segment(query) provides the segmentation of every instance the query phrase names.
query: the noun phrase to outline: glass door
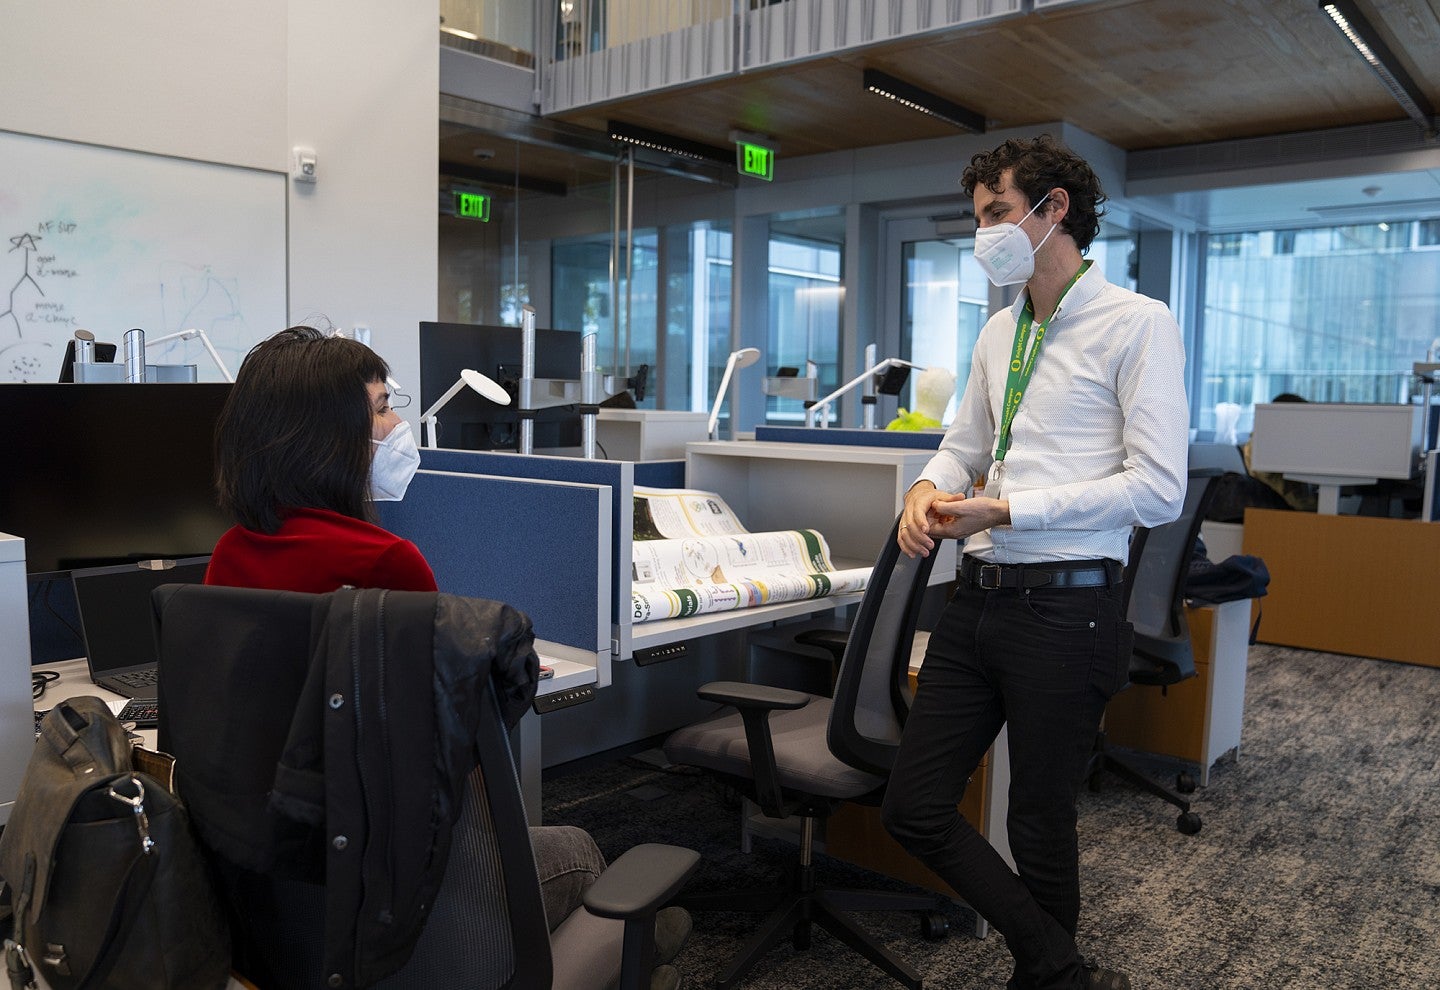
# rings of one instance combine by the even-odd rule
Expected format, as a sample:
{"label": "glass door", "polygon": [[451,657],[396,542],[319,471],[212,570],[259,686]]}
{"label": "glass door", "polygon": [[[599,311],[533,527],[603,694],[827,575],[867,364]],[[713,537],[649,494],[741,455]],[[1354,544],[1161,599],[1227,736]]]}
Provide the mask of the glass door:
{"label": "glass door", "polygon": [[[992,288],[973,256],[973,224],[946,218],[912,217],[886,222],[885,329],[880,344],[880,357],[896,356],[925,367],[938,366],[954,372],[958,389],[942,421],[948,424],[954,413],[955,402],[968,377],[973,349],[979,333],[997,300],[992,299]],[[913,373],[898,401],[905,408],[914,409],[915,377]]]}

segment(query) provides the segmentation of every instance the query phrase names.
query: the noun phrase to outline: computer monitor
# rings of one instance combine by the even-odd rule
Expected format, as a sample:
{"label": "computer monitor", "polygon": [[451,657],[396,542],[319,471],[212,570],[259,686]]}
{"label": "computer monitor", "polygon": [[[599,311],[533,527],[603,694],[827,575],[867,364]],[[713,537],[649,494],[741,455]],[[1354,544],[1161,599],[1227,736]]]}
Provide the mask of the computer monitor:
{"label": "computer monitor", "polygon": [[214,494],[213,439],[215,423],[231,386],[226,383],[180,384],[31,384],[0,384],[0,421],[9,425],[4,469],[0,469],[0,530],[24,538],[29,579],[32,662],[39,663],[79,656],[84,652],[69,573],[74,568],[114,565],[146,559],[176,559],[207,555],[232,521],[218,508]]}
{"label": "computer monitor", "polygon": [[[474,450],[516,450],[519,442],[519,419],[516,406],[522,364],[521,329],[516,327],[429,322],[419,323],[421,410],[427,409],[459,380],[461,369],[474,369],[496,381],[511,394],[512,405],[500,406],[467,389],[457,394],[439,413],[440,426],[438,446]],[[535,378],[576,380],[580,379],[581,334],[571,331],[536,329]],[[533,449],[579,447],[581,439],[579,406],[565,405],[536,412]]]}
{"label": "computer monitor", "polygon": [[213,455],[214,429],[230,384],[0,384],[0,421],[9,425],[4,471],[0,471],[0,530],[26,539],[27,572],[33,574],[159,558],[206,556],[231,522],[215,503]]}

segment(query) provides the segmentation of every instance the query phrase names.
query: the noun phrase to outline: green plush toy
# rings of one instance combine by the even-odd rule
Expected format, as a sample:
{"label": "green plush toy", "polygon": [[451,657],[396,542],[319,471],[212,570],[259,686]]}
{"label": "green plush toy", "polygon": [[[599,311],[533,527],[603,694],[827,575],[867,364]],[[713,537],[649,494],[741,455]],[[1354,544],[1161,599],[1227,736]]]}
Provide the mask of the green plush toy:
{"label": "green plush toy", "polygon": [[913,412],[907,411],[903,406],[897,410],[897,416],[886,426],[886,430],[901,431],[918,431],[941,427],[941,422],[918,411]]}
{"label": "green plush toy", "polygon": [[902,407],[897,410],[897,417],[886,426],[886,430],[907,431],[918,431],[942,427],[941,420],[951,399],[955,395],[956,379],[953,373],[938,367],[925,368],[919,375],[916,384],[916,403],[919,408],[912,412]]}

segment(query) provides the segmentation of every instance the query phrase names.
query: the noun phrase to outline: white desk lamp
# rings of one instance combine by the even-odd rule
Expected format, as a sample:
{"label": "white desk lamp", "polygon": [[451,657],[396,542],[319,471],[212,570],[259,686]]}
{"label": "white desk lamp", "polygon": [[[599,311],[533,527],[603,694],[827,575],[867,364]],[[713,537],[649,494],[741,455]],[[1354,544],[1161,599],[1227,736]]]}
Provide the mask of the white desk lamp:
{"label": "white desk lamp", "polygon": [[[733,351],[729,356],[716,395],[708,423],[707,435],[712,439],[716,439],[719,415],[734,370],[751,366],[760,359],[761,353],[758,348],[748,347]],[[732,416],[731,436],[733,440],[736,432]]]}
{"label": "white desk lamp", "polygon": [[419,418],[423,432],[428,423],[425,446],[432,448],[436,446],[439,429],[438,412],[463,389],[468,387],[490,401],[500,405],[510,405],[510,396],[498,383],[477,371],[470,369],[463,369],[460,374],[460,378]]}
{"label": "white desk lamp", "polygon": [[[850,381],[814,403],[806,412],[806,427],[816,427],[816,418],[819,412],[834,401],[858,386],[865,384],[873,390],[873,378],[892,368],[902,367],[923,370],[923,366],[898,358],[888,358],[875,364]],[[866,428],[873,428],[873,404],[867,404],[867,421]],[[828,426],[828,416],[820,420],[819,425],[823,428]]]}
{"label": "white desk lamp", "polygon": [[145,345],[152,348],[157,345],[175,340],[190,340],[198,337],[214,362],[226,382],[234,382],[234,378],[211,342],[206,332],[199,328],[191,328],[148,340]]}

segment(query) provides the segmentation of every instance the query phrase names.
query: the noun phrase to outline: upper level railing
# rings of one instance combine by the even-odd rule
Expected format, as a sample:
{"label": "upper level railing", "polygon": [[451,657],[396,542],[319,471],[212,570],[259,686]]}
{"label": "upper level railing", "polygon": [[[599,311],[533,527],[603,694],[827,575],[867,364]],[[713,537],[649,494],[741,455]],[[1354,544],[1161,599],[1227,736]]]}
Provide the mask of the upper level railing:
{"label": "upper level railing", "polygon": [[542,74],[542,112],[557,112],[671,87],[925,34],[970,26],[1045,8],[1088,0],[556,0],[544,23],[546,57],[539,58]]}

